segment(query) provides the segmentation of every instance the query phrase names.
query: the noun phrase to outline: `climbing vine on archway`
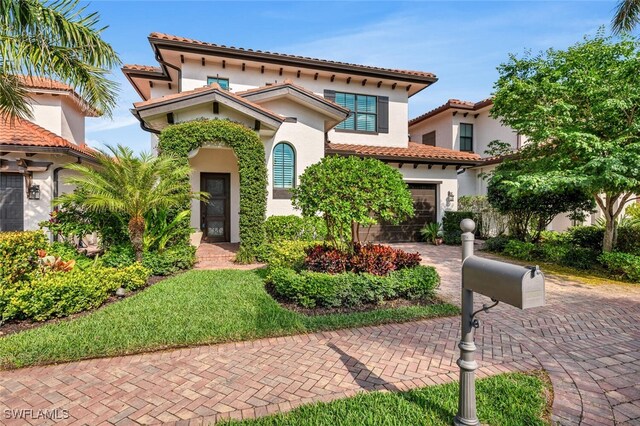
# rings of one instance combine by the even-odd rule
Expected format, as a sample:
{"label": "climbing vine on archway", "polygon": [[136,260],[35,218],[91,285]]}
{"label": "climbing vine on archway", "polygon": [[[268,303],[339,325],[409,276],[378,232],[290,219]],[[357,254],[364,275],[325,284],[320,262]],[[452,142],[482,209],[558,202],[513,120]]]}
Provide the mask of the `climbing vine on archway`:
{"label": "climbing vine on archway", "polygon": [[159,137],[159,147],[160,154],[171,153],[187,161],[188,154],[193,150],[199,148],[208,143],[221,143],[233,149],[237,158],[240,178],[240,217],[239,221],[240,245],[240,250],[237,255],[237,261],[248,263],[254,261],[258,248],[263,244],[265,236],[264,225],[266,212],[267,186],[267,172],[264,147],[262,142],[256,133],[241,124],[226,120],[215,119],[213,120],[198,120],[172,125],[164,129]]}

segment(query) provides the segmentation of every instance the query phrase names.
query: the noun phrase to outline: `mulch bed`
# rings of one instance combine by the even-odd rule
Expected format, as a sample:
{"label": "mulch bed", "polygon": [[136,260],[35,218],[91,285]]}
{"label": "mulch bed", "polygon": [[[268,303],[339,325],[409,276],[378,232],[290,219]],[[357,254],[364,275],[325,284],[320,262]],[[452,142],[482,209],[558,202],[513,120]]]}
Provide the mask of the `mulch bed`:
{"label": "mulch bed", "polygon": [[279,303],[282,307],[291,311],[309,316],[318,316],[336,314],[344,314],[373,311],[378,310],[414,306],[425,306],[443,303],[440,299],[420,300],[413,300],[401,299],[387,300],[383,301],[379,304],[367,304],[356,307],[334,307],[330,308],[326,307],[305,308],[289,301],[283,299],[276,294],[272,283],[265,283],[265,289],[270,296]]}
{"label": "mulch bed", "polygon": [[54,324],[79,318],[92,313],[109,305],[115,303],[132,296],[170,277],[171,276],[151,276],[148,280],[146,286],[135,291],[128,291],[125,297],[118,297],[114,295],[110,297],[100,306],[94,309],[81,312],[62,318],[54,318],[44,321],[34,321],[29,319],[25,320],[12,320],[0,325],[0,338],[16,333],[50,324]]}

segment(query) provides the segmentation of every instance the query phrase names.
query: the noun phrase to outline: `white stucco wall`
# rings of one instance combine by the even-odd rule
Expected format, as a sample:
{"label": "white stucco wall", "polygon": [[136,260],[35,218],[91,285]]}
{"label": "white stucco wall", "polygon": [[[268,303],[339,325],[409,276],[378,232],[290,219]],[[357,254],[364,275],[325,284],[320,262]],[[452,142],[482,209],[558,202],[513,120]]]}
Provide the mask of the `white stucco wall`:
{"label": "white stucco wall", "polygon": [[411,141],[418,143],[422,143],[422,135],[426,134],[432,131],[436,131],[436,146],[449,149],[453,149],[454,144],[452,122],[452,118],[450,113],[445,112],[412,125],[409,130],[411,137]]}
{"label": "white stucco wall", "polygon": [[316,80],[311,76],[303,74],[298,78],[296,73],[284,71],[281,77],[277,71],[265,69],[263,74],[260,69],[247,66],[243,72],[240,67],[229,64],[223,69],[219,64],[209,64],[202,66],[201,62],[185,59],[182,69],[182,91],[191,90],[206,85],[207,77],[229,78],[231,92],[238,92],[249,89],[264,86],[268,83],[282,82],[287,79],[323,97],[325,89],[342,92],[389,97],[389,133],[371,134],[365,134],[329,131],[329,141],[336,143],[345,143],[388,146],[406,146],[408,139],[408,96],[406,90],[402,89],[393,90],[388,86],[383,86],[379,88],[372,82],[365,86],[355,82],[348,84],[342,79],[336,79],[332,83],[328,77],[322,75]]}
{"label": "white stucco wall", "polygon": [[32,94],[30,102],[33,115],[29,120],[34,123],[57,135],[62,136],[62,115],[61,96],[41,95]]}
{"label": "white stucco wall", "polygon": [[74,102],[68,97],[66,95],[61,103],[62,110],[61,119],[61,131],[60,136],[75,144],[80,144],[85,142],[85,117],[75,102]]}

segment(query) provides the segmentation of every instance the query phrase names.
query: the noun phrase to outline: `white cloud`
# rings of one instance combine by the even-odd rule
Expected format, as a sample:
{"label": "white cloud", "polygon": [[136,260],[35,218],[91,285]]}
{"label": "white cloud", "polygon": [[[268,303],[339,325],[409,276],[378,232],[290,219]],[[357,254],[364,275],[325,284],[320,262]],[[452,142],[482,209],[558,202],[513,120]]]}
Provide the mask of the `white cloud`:
{"label": "white cloud", "polygon": [[134,125],[139,123],[137,119],[129,113],[127,116],[119,115],[114,115],[113,119],[105,118],[100,118],[95,121],[87,126],[86,131],[92,133],[112,130],[130,126]]}

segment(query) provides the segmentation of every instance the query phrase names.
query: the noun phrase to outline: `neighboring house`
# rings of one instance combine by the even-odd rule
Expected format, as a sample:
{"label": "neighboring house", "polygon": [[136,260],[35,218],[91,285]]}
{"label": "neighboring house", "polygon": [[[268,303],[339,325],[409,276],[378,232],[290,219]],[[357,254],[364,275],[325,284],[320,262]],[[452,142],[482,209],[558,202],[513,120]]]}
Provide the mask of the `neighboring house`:
{"label": "neighboring house", "polygon": [[[409,121],[410,140],[427,145],[477,153],[481,158],[474,167],[466,168],[459,171],[457,192],[458,196],[487,194],[487,174],[503,161],[503,157],[493,157],[486,153],[490,142],[497,140],[508,143],[514,152],[523,147],[527,141],[526,136],[519,134],[514,130],[489,115],[493,105],[492,98],[477,102],[473,102],[451,99],[442,105]],[[566,215],[558,215],[549,226],[548,230],[563,231],[572,226],[577,225]],[[603,215],[598,211],[585,220],[584,225],[590,225]]]}
{"label": "neighboring house", "polygon": [[[148,39],[160,66],[126,65],[122,70],[143,100],[134,104],[133,114],[140,120],[142,128],[151,132],[154,146],[157,142],[157,134],[168,125],[200,118],[227,118],[253,128],[264,143],[268,178],[267,215],[300,214],[292,207],[290,191],[306,168],[328,155],[352,155],[378,158],[396,168],[402,173],[413,195],[417,213],[416,218],[399,226],[381,225],[362,232],[371,240],[396,241],[417,239],[419,228],[429,221],[441,220],[444,210],[454,207],[458,189],[457,176],[460,171],[476,165],[480,157],[476,153],[457,150],[454,146],[430,146],[408,141],[408,99],[437,81],[433,73],[390,69],[224,46],[153,32]],[[208,203],[192,202],[191,226],[203,230],[205,240],[212,242],[239,242],[239,181],[237,161],[231,148],[206,144],[190,154],[192,190],[208,192],[212,195]]]}
{"label": "neighboring house", "polygon": [[52,208],[52,200],[58,195],[71,189],[64,185],[64,175],[69,172],[62,169],[64,165],[74,162],[92,162],[94,151],[85,144],[84,125],[85,117],[93,117],[100,115],[68,85],[45,78],[25,77],[23,83],[29,93],[32,116],[29,120],[0,118],[0,231],[37,230],[39,222],[49,219]]}

